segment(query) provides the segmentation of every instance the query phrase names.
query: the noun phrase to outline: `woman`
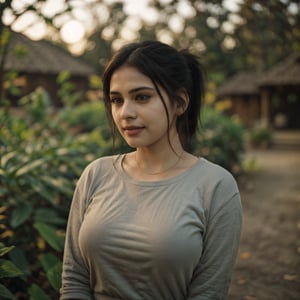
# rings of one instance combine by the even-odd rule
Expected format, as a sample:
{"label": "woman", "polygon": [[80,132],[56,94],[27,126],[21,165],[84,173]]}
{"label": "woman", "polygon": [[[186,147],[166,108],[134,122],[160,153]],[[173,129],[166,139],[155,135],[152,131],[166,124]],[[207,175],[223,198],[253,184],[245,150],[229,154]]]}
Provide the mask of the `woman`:
{"label": "woman", "polygon": [[105,70],[103,78],[104,99],[113,123],[124,139],[135,151],[124,154],[101,158],[91,163],[84,171],[76,187],[68,221],[63,267],[61,299],[84,299],[163,300],[222,299],[226,297],[232,271],[238,248],[241,228],[241,207],[238,189],[233,177],[222,168],[204,159],[193,156],[189,151],[189,144],[197,128],[203,92],[203,79],[201,67],[195,57],[187,51],[179,51],[160,42],[132,43],[122,48],[112,59]]}

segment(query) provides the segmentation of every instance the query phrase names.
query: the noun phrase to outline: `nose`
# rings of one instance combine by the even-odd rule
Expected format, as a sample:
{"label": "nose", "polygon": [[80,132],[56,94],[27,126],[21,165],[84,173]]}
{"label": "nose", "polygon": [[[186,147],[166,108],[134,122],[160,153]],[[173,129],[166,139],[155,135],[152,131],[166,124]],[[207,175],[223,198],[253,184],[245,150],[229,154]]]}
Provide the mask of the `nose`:
{"label": "nose", "polygon": [[127,100],[125,99],[120,109],[120,111],[119,113],[121,118],[124,119],[132,119],[136,118],[136,111],[135,106],[133,102],[134,101]]}

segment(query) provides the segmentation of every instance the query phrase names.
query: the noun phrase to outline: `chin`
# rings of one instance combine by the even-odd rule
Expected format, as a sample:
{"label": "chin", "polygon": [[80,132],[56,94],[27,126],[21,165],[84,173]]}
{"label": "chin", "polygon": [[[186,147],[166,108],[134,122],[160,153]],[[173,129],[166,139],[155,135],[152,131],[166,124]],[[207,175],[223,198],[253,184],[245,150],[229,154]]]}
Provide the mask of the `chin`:
{"label": "chin", "polygon": [[136,141],[125,139],[126,142],[129,147],[134,148],[140,148],[149,146],[149,144],[148,143],[144,143],[142,142]]}
{"label": "chin", "polygon": [[135,143],[126,141],[127,145],[132,148],[136,149],[137,148],[143,147],[146,145],[142,145],[139,143]]}

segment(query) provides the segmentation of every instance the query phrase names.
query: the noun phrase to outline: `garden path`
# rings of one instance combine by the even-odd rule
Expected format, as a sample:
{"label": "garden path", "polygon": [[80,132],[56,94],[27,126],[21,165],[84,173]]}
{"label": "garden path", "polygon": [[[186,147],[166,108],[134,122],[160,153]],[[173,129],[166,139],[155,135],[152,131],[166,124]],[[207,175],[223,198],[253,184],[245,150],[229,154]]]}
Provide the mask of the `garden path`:
{"label": "garden path", "polygon": [[229,293],[228,300],[300,300],[300,152],[298,148],[278,148],[256,151],[248,151],[246,155],[248,159],[255,158],[254,167],[258,169],[246,177],[239,180],[244,213],[243,224],[243,229],[239,254]]}

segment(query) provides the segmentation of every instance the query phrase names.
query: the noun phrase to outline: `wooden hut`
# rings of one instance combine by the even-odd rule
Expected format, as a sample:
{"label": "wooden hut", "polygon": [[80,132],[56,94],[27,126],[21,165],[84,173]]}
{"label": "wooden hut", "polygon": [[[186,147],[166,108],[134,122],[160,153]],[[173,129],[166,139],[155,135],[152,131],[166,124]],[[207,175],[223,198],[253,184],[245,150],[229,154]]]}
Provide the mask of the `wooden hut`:
{"label": "wooden hut", "polygon": [[[33,41],[21,33],[11,32],[7,53],[4,62],[4,72],[7,73],[11,71],[17,72],[18,76],[14,83],[22,90],[22,94],[28,94],[38,87],[42,87],[49,93],[54,105],[58,106],[62,105],[57,94],[59,87],[57,80],[57,76],[63,71],[68,71],[70,75],[70,81],[74,83],[76,87],[76,91],[81,92],[83,96],[89,88],[89,76],[97,73],[96,69],[79,58],[73,56],[66,50],[46,40]],[[13,102],[17,100],[11,95],[6,95]]]}
{"label": "wooden hut", "polygon": [[258,83],[260,76],[255,73],[251,73],[243,72],[239,73],[225,81],[217,90],[216,96],[218,101],[230,101],[230,108],[226,111],[232,115],[237,115],[245,126],[250,127],[254,126],[255,124],[260,118],[261,113],[260,96],[258,85]]}
{"label": "wooden hut", "polygon": [[300,111],[300,54],[293,54],[285,60],[272,68],[267,72],[264,73],[259,83],[262,106],[262,118],[266,124],[279,129],[283,128],[296,129],[300,129],[300,119],[299,115]]}
{"label": "wooden hut", "polygon": [[258,124],[277,129],[300,129],[300,120],[299,116],[300,108],[300,54],[293,54],[287,59],[265,72],[260,74],[254,73],[239,73],[225,81],[217,90],[216,95],[218,102],[229,98],[232,104],[229,113],[238,115],[243,123],[246,127],[251,127]]}

